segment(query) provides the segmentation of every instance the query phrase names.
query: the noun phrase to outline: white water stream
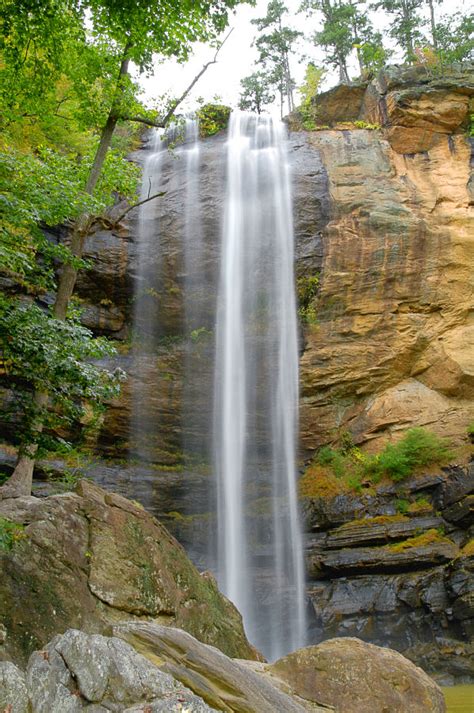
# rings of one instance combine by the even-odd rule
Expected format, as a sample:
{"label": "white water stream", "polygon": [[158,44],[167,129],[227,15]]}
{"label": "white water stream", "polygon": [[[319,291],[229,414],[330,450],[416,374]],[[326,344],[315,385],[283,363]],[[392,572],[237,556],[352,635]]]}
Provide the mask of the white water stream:
{"label": "white water stream", "polygon": [[[285,126],[271,118],[234,112],[231,119],[227,144],[220,144],[227,153],[227,183],[222,188],[223,207],[215,336],[215,367],[212,363],[212,284],[209,280],[209,258],[217,252],[209,248],[208,221],[209,183],[202,183],[203,160],[195,120],[168,132],[165,142],[155,135],[144,168],[141,199],[164,190],[167,196],[142,204],[138,221],[139,257],[134,308],[135,339],[134,353],[135,373],[133,429],[134,452],[143,460],[153,462],[169,406],[156,401],[151,385],[158,377],[156,356],[161,344],[170,250],[177,259],[179,284],[182,290],[184,375],[182,397],[183,452],[203,463],[209,462],[212,439],[216,482],[210,477],[207,493],[211,515],[207,524],[207,566],[216,569],[220,587],[241,611],[249,639],[272,660],[305,644],[305,595],[302,540],[299,524],[295,474],[298,400],[298,356],[296,311],[293,269],[293,233],[290,179],[285,150]],[[213,430],[205,425],[212,420],[212,372],[214,367],[214,399]],[[170,155],[165,145],[177,138],[178,147]],[[172,242],[177,234],[182,236],[182,248]],[[219,196],[213,193],[211,205],[220,205]],[[194,542],[190,542],[187,551],[196,556]],[[202,196],[203,185],[207,185],[207,199]],[[217,192],[223,182],[215,181]]]}
{"label": "white water stream", "polygon": [[222,242],[221,269],[217,317],[215,384],[215,459],[218,482],[218,577],[221,588],[242,613],[248,636],[269,658],[273,659],[304,644],[305,626],[303,549],[298,514],[295,473],[298,396],[298,358],[296,309],[293,270],[293,228],[289,170],[286,158],[284,125],[271,119],[234,111],[231,118],[227,152],[227,191]]}

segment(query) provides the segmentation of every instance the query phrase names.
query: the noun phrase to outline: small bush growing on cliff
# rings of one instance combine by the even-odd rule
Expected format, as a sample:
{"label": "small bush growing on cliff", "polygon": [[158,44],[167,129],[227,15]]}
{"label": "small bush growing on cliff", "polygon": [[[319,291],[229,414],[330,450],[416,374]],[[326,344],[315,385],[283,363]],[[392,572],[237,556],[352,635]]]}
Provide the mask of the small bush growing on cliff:
{"label": "small bush growing on cliff", "polygon": [[196,113],[199,120],[199,131],[202,138],[208,137],[214,135],[227,128],[231,111],[230,107],[220,104],[209,103],[203,105]]}
{"label": "small bush growing on cliff", "polygon": [[[301,494],[308,497],[320,495],[324,497],[346,491],[360,492],[364,486],[369,487],[380,482],[384,477],[396,482],[406,478],[418,468],[435,463],[446,463],[452,456],[448,442],[423,428],[414,428],[407,431],[403,438],[397,444],[387,444],[379,454],[367,454],[349,443],[336,450],[326,445],[319,450],[312,465],[308,468],[301,481]],[[410,502],[401,500],[397,502],[398,512],[409,512]],[[328,480],[329,487],[323,486],[326,479]]]}
{"label": "small bush growing on cliff", "polygon": [[316,311],[314,305],[314,301],[317,294],[319,283],[319,273],[314,275],[300,277],[297,282],[297,293],[299,308],[298,313],[303,323],[308,324],[316,324],[317,320],[316,315]]}

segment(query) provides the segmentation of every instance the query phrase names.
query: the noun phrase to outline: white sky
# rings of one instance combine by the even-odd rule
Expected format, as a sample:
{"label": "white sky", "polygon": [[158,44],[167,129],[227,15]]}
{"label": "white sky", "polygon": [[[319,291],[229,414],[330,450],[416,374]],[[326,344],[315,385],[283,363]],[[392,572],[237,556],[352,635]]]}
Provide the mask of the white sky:
{"label": "white sky", "polygon": [[[220,97],[223,103],[235,107],[238,103],[240,91],[240,80],[257,69],[256,63],[258,54],[252,44],[257,28],[251,24],[251,20],[265,15],[268,0],[257,0],[256,7],[239,6],[229,25],[234,28],[232,33],[219,54],[217,64],[211,66],[200,80],[182,109],[187,110],[195,108],[197,98],[202,97],[207,101],[212,101],[216,95]],[[189,62],[184,66],[172,61],[156,63],[154,77],[141,76],[140,83],[144,87],[146,103],[153,105],[155,99],[168,92],[175,96],[181,94],[202,66],[214,56],[214,49],[201,44],[195,46],[195,51]],[[323,52],[309,41],[312,34],[322,28],[315,15],[309,20],[304,13],[297,13],[302,0],[287,0],[286,4],[288,8],[287,24],[305,33],[308,39],[300,41],[295,48],[297,56],[292,59],[292,73],[298,85],[302,82],[307,62],[311,60],[318,65],[322,64]],[[472,6],[470,0],[442,0],[436,8],[437,17],[460,10],[467,14]],[[380,11],[371,17],[379,31],[387,24],[387,19]],[[324,84],[325,90],[337,83],[337,73],[331,72],[326,77]],[[428,8],[427,3],[420,0],[420,5],[426,8],[426,17]],[[397,62],[396,55],[389,61]]]}

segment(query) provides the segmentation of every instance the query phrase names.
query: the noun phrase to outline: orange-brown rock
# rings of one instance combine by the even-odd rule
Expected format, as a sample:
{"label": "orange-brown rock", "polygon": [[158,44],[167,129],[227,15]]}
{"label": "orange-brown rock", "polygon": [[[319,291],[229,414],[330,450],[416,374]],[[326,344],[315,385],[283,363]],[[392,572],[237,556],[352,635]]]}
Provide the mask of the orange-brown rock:
{"label": "orange-brown rock", "polygon": [[267,668],[275,676],[284,680],[303,700],[333,707],[334,713],[408,713],[444,713],[446,708],[442,691],[430,677],[397,652],[362,642],[355,638],[347,637],[328,640],[318,645],[301,649],[279,660]]}
{"label": "orange-brown rock", "polygon": [[321,152],[328,177],[333,216],[323,234],[324,257],[319,296],[315,304],[319,324],[307,329],[307,345],[301,361],[302,399],[300,408],[303,446],[310,450],[334,437],[338,430],[350,429],[360,442],[390,438],[399,431],[415,425],[427,426],[439,433],[460,440],[474,416],[473,391],[474,359],[472,309],[473,300],[474,224],[468,188],[471,150],[466,136],[437,133],[437,141],[428,152],[406,156],[394,151],[381,132],[361,130],[349,132],[324,131],[310,134],[309,142]]}

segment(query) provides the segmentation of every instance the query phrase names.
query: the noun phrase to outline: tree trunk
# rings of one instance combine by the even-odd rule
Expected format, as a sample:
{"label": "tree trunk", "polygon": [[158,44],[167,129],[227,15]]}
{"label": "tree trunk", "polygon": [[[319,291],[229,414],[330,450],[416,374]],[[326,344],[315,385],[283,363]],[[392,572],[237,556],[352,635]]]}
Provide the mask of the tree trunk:
{"label": "tree trunk", "polygon": [[[38,445],[33,443],[20,450],[15,468],[13,473],[6,484],[0,488],[0,500],[5,499],[23,496],[31,494],[33,473]],[[40,435],[43,429],[43,420],[41,414],[41,410],[47,406],[48,400],[48,394],[44,392],[37,392],[34,397],[34,402],[39,411],[37,421],[33,426],[33,431]]]}
{"label": "tree trunk", "polygon": [[436,52],[438,50],[437,33],[437,29],[434,8],[434,4],[433,0],[428,0],[430,11],[430,21],[433,46]]}
{"label": "tree trunk", "polygon": [[[93,193],[99,179],[107,152],[119,117],[118,112],[118,102],[120,94],[122,80],[128,73],[129,60],[127,56],[129,49],[128,44],[124,51],[118,78],[115,97],[109,115],[102,131],[99,143],[84,191],[89,194]],[[0,496],[4,498],[30,494],[36,453],[38,448],[37,444],[31,444],[25,443],[20,449],[15,469],[10,479],[0,490]],[[63,267],[59,280],[56,297],[53,307],[53,316],[57,319],[65,321],[70,299],[73,293],[77,277],[78,269],[66,262]],[[82,256],[86,234],[90,219],[89,214],[83,214],[77,220],[71,235],[70,246],[71,253],[78,258]],[[35,404],[41,408],[46,407],[48,400],[48,395],[38,391],[35,395]],[[41,434],[43,427],[41,414],[33,428],[37,434]]]}
{"label": "tree trunk", "polygon": [[[231,34],[231,30],[218,48],[212,61],[206,63],[181,96],[172,106],[162,121],[158,124],[135,117],[120,116],[119,103],[123,80],[128,74],[129,63],[128,54],[131,46],[128,42],[124,49],[116,87],[115,96],[107,119],[102,131],[97,151],[85,187],[85,192],[92,195],[100,177],[106,155],[119,119],[128,119],[162,127],[170,120],[177,108],[209,66],[217,62],[218,53]],[[0,498],[15,497],[31,493],[32,479],[36,454],[39,447],[35,444],[21,444],[14,472],[6,484],[0,488]],[[69,304],[76,282],[78,270],[69,264],[64,264],[59,280],[55,301],[53,307],[53,316],[57,319],[65,321]],[[83,214],[77,220],[71,235],[70,246],[71,253],[76,257],[81,258],[91,218],[89,214]],[[35,395],[35,404],[42,409],[48,402],[48,394],[38,391]],[[34,428],[39,435],[44,428],[41,416]]]}
{"label": "tree trunk", "polygon": [[413,36],[411,26],[411,21],[410,10],[406,2],[402,2],[402,9],[405,25],[405,39],[407,54],[407,60],[412,64],[415,57],[413,40]]}

